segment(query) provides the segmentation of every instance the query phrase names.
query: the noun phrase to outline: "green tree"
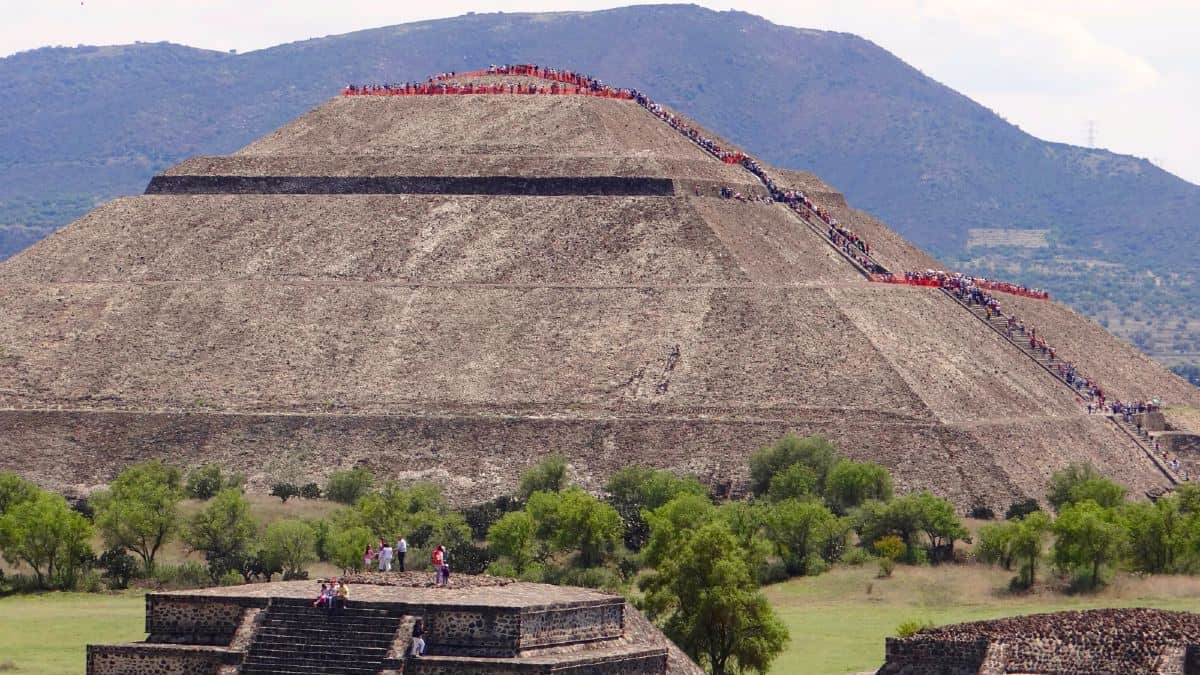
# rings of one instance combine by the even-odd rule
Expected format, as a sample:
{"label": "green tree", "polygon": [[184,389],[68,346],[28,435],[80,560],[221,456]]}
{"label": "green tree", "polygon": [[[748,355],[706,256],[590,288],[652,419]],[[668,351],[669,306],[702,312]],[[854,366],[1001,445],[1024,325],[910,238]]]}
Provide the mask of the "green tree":
{"label": "green tree", "polygon": [[862,542],[868,545],[889,534],[896,534],[908,547],[908,558],[910,562],[918,560],[918,534],[924,534],[926,538],[925,547],[931,560],[936,561],[947,559],[952,556],[954,542],[965,537],[967,533],[951,503],[925,492],[903,495],[888,502],[869,500],[853,512],[852,519]]}
{"label": "green tree", "polygon": [[1186,546],[1188,518],[1181,513],[1179,499],[1173,496],[1166,496],[1152,503],[1125,503],[1118,509],[1118,522],[1125,528],[1128,538],[1128,555],[1130,567],[1136,571],[1159,574],[1176,571],[1176,567]]}
{"label": "green tree", "polygon": [[300,495],[300,489],[291,483],[275,483],[271,488],[270,496],[279,497],[284,504],[290,498],[295,497]]}
{"label": "green tree", "polygon": [[858,462],[850,460],[841,460],[834,464],[826,479],[824,494],[827,503],[836,513],[845,514],[869,500],[889,501],[893,496],[893,487],[890,472],[884,467],[873,462]]}
{"label": "green tree", "polygon": [[24,499],[9,506],[0,517],[0,551],[10,564],[22,563],[33,569],[39,588],[71,588],[82,565],[92,554],[89,543],[93,533],[92,527],[85,517],[71,509],[63,497],[38,490],[32,499]]}
{"label": "green tree", "polygon": [[192,550],[202,552],[210,562],[215,559],[230,559],[245,555],[249,544],[257,530],[257,524],[250,512],[250,505],[239,489],[225,489],[216,494],[203,509],[192,516],[185,531],[185,539]]}
{"label": "green tree", "polygon": [[766,497],[770,500],[776,502],[787,500],[812,500],[816,498],[816,475],[811,468],[803,464],[797,463],[783,469],[770,478]]}
{"label": "green tree", "polygon": [[956,512],[953,504],[947,500],[936,497],[927,492],[922,491],[913,495],[906,495],[902,500],[912,499],[916,504],[919,515],[919,529],[926,535],[931,562],[937,562],[952,559],[954,542],[969,536],[967,531]]}
{"label": "green tree", "polygon": [[527,511],[508,512],[489,528],[487,538],[489,548],[495,553],[508,561],[517,575],[523,574],[535,558],[535,537],[537,526],[533,518]]}
{"label": "green tree", "polygon": [[1052,528],[1056,538],[1054,546],[1054,560],[1061,570],[1074,572],[1079,579],[1086,580],[1091,588],[1099,586],[1101,567],[1118,559],[1125,535],[1123,528],[1115,520],[1115,513],[1110,509],[1106,509],[1093,501],[1088,500],[1076,504],[1068,503],[1064,504]]}
{"label": "green tree", "polygon": [[188,473],[185,486],[185,493],[189,498],[205,501],[210,499],[223,489],[241,487],[243,480],[240,475],[233,475],[226,477],[219,465],[210,463],[194,469]]}
{"label": "green tree", "polygon": [[1193,481],[1185,484],[1177,485],[1174,490],[1174,495],[1178,502],[1181,513],[1186,514],[1195,514],[1200,513],[1200,485]]}
{"label": "green tree", "polygon": [[1020,570],[1018,580],[1023,587],[1028,588],[1032,587],[1036,580],[1037,561],[1042,557],[1044,538],[1051,528],[1051,522],[1049,516],[1043,512],[1038,511],[1029,514],[1022,519],[1011,523],[1014,529],[1010,544],[1012,555],[1023,561]]}
{"label": "green tree", "polygon": [[608,555],[615,551],[622,532],[622,522],[615,508],[578,488],[571,488],[560,493],[536,492],[531,496],[527,505],[527,511],[537,525],[539,536],[547,540],[556,551],[579,550],[579,564],[583,567],[591,567],[601,564]]}
{"label": "green tree", "polygon": [[350,526],[335,526],[329,536],[327,545],[330,562],[344,570],[362,570],[364,565],[363,555],[366,548],[377,540],[371,531],[362,525]]}
{"label": "green tree", "polygon": [[547,457],[525,471],[521,476],[518,494],[522,500],[527,500],[537,491],[555,493],[563,491],[567,486],[567,463],[564,457],[556,454]]}
{"label": "green tree", "polygon": [[686,494],[706,497],[708,492],[696,478],[690,476],[681,478],[667,471],[643,467],[627,467],[612,475],[606,486],[608,500],[617,510],[623,522],[625,545],[635,552],[641,550],[645,545],[649,535],[649,526],[643,515],[644,511],[657,509],[678,496]]}
{"label": "green tree", "polygon": [[349,470],[335,471],[330,475],[325,490],[326,497],[330,500],[346,504],[353,504],[369,492],[374,481],[374,476],[369,470],[363,467],[357,467]]}
{"label": "green tree", "polygon": [[308,523],[295,519],[283,519],[270,524],[265,531],[260,555],[266,567],[270,569],[278,569],[282,571],[285,579],[303,578],[305,567],[317,560],[316,543],[316,532]]}
{"label": "green tree", "polygon": [[406,536],[411,544],[419,546],[432,540],[457,549],[471,541],[470,529],[463,515],[450,509],[446,503],[439,486],[429,483],[418,483],[407,487],[395,482],[390,482],[379,490],[361,497],[351,511],[357,516],[356,524],[364,525],[374,534],[375,538],[391,541],[400,536]]}
{"label": "green tree", "polygon": [[982,562],[1001,565],[1005,570],[1010,570],[1013,559],[1012,541],[1017,528],[1016,521],[1008,521],[1001,523],[991,523],[984,525],[979,529],[975,551],[977,556]]}
{"label": "green tree", "polygon": [[755,495],[765,495],[769,489],[771,480],[774,475],[795,464],[803,464],[812,471],[816,479],[815,488],[818,493],[823,493],[826,476],[837,459],[835,448],[829,441],[818,436],[802,438],[789,434],[771,446],[755,451],[750,458],[751,489]]}
{"label": "green tree", "polygon": [[819,563],[824,541],[823,537],[837,517],[822,504],[791,499],[775,503],[766,517],[767,536],[783,559],[788,573],[794,575],[811,574],[811,558],[816,557]]}
{"label": "green tree", "polygon": [[12,472],[0,472],[0,515],[2,515],[10,508],[21,502],[33,500],[39,492],[39,488],[32,483],[24,480]]}
{"label": "green tree", "polygon": [[612,475],[606,485],[606,491],[614,502],[635,504],[642,508],[653,510],[683,494],[705,496],[709,493],[702,484],[693,476],[680,477],[668,471],[644,467],[625,467]]}
{"label": "green tree", "polygon": [[121,472],[108,489],[93,496],[91,502],[95,510],[95,523],[107,547],[128,549],[141,557],[144,571],[148,574],[153,572],[156,554],[178,531],[180,524],[178,506],[183,496],[180,471],[156,460],[131,466]]}
{"label": "green tree", "polygon": [[643,605],[649,616],[659,622],[668,636],[690,656],[714,675],[741,673],[766,673],[789,639],[787,629],[776,616],[754,581],[744,552],[738,549],[735,538],[723,522],[709,522],[679,538],[655,572],[643,578],[640,585],[646,593]]}
{"label": "green tree", "polygon": [[1054,473],[1051,477],[1047,500],[1055,509],[1060,511],[1066,505],[1091,499],[1104,508],[1118,507],[1125,497],[1126,489],[1102,476],[1096,468],[1088,463],[1075,463],[1062,470]]}
{"label": "green tree", "polygon": [[650,526],[650,536],[647,544],[642,553],[645,563],[651,567],[658,567],[670,553],[680,539],[687,536],[690,532],[715,519],[718,513],[716,508],[708,499],[694,495],[681,495],[659,508],[645,513],[646,519]]}

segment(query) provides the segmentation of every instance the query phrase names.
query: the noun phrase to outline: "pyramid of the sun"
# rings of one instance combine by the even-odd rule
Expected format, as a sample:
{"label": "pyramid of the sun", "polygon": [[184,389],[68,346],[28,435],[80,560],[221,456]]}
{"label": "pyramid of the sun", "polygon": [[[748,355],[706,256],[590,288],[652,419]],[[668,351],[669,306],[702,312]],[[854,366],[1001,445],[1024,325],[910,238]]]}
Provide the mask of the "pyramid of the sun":
{"label": "pyramid of the sun", "polygon": [[[102,483],[128,462],[156,456],[187,465],[216,461],[262,484],[284,470],[318,482],[333,469],[365,464],[382,477],[441,481],[455,500],[482,499],[512,488],[521,469],[551,452],[564,453],[583,484],[597,488],[612,471],[631,464],[662,466],[722,483],[744,477],[747,454],[787,432],[828,435],[849,455],[891,466],[900,489],[928,488],[966,505],[1041,493],[1047,476],[1070,461],[1089,460],[1138,491],[1164,483],[1162,472],[1109,420],[1087,414],[1068,388],[937,289],[869,283],[841,254],[782,205],[718,199],[721,185],[750,193],[763,187],[741,166],[722,163],[634,102],[583,95],[340,96],[230,156],[189,159],[154,180],[146,195],[111,201],[0,267],[0,465],[52,487],[78,490]],[[1058,303],[1004,297],[1005,303],[1118,398],[1161,398],[1171,405],[1200,406],[1199,392]],[[924,269],[936,263],[808,175],[779,171],[776,179],[803,189],[872,242],[878,258],[895,270]]]}

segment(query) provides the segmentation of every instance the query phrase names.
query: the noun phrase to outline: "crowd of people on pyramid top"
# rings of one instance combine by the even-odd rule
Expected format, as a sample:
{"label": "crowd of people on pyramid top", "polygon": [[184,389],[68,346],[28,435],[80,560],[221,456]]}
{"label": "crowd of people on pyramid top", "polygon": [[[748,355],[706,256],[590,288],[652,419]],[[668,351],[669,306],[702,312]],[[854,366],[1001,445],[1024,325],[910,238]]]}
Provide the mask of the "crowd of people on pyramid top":
{"label": "crowd of people on pyramid top", "polygon": [[[584,94],[603,97],[633,100],[637,94],[636,90],[610,87],[599,79],[565,70],[544,67],[532,64],[492,65],[488,69],[461,73],[454,71],[439,73],[422,82],[349,85],[343,89],[343,95],[422,95],[455,94]],[[538,85],[521,82],[483,84],[458,80],[487,76],[504,75],[533,77],[550,81],[549,85]]]}

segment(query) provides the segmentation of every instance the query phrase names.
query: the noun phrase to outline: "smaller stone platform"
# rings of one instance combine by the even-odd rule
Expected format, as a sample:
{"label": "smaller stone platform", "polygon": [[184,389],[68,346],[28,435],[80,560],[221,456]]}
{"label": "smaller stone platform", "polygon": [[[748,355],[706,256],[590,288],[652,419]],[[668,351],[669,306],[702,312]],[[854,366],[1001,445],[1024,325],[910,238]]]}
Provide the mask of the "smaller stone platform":
{"label": "smaller stone platform", "polygon": [[[449,588],[433,587],[429,573],[367,574],[349,576],[350,597],[347,609],[334,615],[312,606],[320,581],[295,581],[148,594],[146,598],[146,642],[122,645],[88,645],[88,675],[180,675],[302,673],[402,674],[442,675],[450,673],[487,674],[661,675],[668,672],[668,662],[675,664],[670,673],[693,673],[699,671],[640,617],[633,617],[634,630],[626,631],[626,611],[636,614],[621,597],[588,589],[527,583],[493,577],[457,575]],[[425,655],[417,659],[411,653],[412,627],[419,619],[424,625]]]}
{"label": "smaller stone platform", "polygon": [[1200,614],[1144,609],[1103,609],[1031,615],[952,625],[923,630],[907,638],[887,638],[886,661],[876,675],[1042,674],[1047,675],[1200,675]]}

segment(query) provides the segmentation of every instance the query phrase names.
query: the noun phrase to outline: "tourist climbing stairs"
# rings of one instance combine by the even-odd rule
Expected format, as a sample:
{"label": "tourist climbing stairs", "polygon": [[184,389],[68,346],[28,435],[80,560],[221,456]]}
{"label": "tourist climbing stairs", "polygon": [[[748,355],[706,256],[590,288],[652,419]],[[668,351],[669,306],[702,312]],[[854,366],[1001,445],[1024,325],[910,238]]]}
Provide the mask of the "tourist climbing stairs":
{"label": "tourist climbing stairs", "polygon": [[[1007,316],[994,312],[989,313],[985,306],[965,302],[957,297],[951,289],[941,288],[942,292],[969,311],[1001,336],[1078,395],[1080,391],[1062,376],[1058,369],[1062,362],[1059,357],[1051,358],[1049,352],[1029,345],[1029,334],[1017,331],[1009,331]],[[1178,484],[1179,478],[1166,462],[1153,451],[1153,443],[1147,434],[1138,431],[1135,424],[1126,422],[1121,415],[1108,415],[1109,419],[1134,442],[1172,484]]]}
{"label": "tourist climbing stairs", "polygon": [[311,601],[275,598],[267,609],[262,622],[248,650],[240,671],[241,675],[374,675],[379,672],[393,644],[401,619],[384,609],[349,607],[332,616],[323,609],[311,607]]}

